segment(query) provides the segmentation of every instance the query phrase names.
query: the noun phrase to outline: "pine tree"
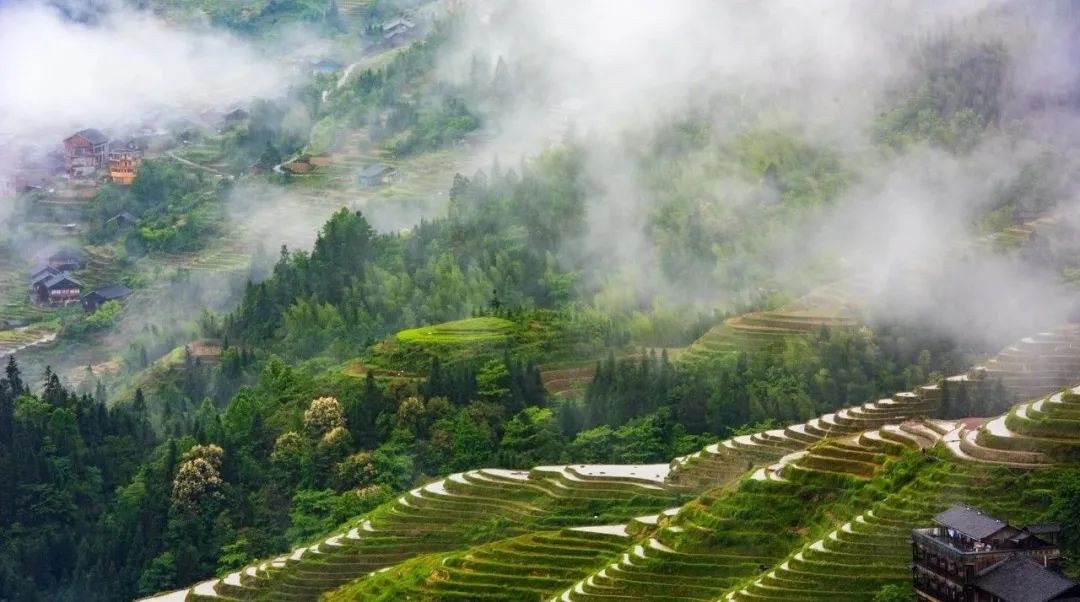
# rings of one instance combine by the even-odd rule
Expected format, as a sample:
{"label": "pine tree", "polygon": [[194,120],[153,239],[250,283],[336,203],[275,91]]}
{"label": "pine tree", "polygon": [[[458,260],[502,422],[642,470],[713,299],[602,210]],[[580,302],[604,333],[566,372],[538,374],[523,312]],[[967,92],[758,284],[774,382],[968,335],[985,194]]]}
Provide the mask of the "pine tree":
{"label": "pine tree", "polygon": [[493,94],[499,103],[506,104],[510,102],[514,88],[513,80],[508,66],[501,56],[497,62],[492,83]]}
{"label": "pine tree", "polygon": [[14,355],[10,355],[6,371],[8,385],[12,393],[13,397],[18,397],[26,392],[24,384],[21,378],[21,373],[19,369]]}
{"label": "pine tree", "polygon": [[60,406],[65,405],[67,395],[61,384],[57,375],[51,371],[51,367],[46,367],[45,378],[45,383],[42,398],[45,402],[55,406]]}
{"label": "pine tree", "polygon": [[0,446],[10,445],[12,440],[14,425],[14,398],[6,381],[0,381]]}
{"label": "pine tree", "polygon": [[346,30],[344,22],[341,16],[339,8],[336,0],[330,0],[326,11],[324,15],[324,21],[326,26],[329,31],[342,32]]}

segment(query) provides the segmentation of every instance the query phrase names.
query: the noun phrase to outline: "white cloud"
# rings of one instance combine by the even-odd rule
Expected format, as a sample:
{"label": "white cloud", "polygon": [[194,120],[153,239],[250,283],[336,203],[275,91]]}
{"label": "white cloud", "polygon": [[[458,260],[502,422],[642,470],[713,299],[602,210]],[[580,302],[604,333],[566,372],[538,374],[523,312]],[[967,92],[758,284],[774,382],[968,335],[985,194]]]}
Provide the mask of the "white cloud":
{"label": "white cloud", "polygon": [[115,6],[93,25],[68,20],[56,9],[37,2],[0,6],[0,97],[0,133],[13,134],[18,138],[52,136],[80,127],[106,128],[139,123],[157,111],[218,108],[262,96],[276,96],[283,88],[283,77],[275,63],[258,54],[249,44],[227,34],[212,30],[194,31],[177,28],[147,13]]}

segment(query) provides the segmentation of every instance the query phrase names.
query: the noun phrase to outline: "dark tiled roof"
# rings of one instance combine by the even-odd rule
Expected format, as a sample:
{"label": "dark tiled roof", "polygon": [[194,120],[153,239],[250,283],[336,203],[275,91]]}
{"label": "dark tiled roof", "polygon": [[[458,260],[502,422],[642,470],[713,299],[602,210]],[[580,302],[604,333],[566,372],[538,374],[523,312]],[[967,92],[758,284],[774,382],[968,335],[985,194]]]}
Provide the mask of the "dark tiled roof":
{"label": "dark tiled roof", "polygon": [[394,171],[394,168],[383,164],[375,164],[367,167],[360,172],[360,177],[369,178],[379,176],[389,172]]}
{"label": "dark tiled roof", "polygon": [[1075,587],[1076,583],[1055,572],[1044,567],[1036,561],[1027,557],[1015,555],[991,568],[976,579],[976,587],[1007,602],[1047,602]]}
{"label": "dark tiled roof", "polygon": [[83,137],[83,138],[95,145],[107,143],[108,138],[105,134],[98,130],[93,128],[88,128],[77,132],[71,137]]}
{"label": "dark tiled roof", "polygon": [[83,257],[83,252],[79,250],[71,248],[64,248],[59,250],[48,258],[51,260],[81,260]]}
{"label": "dark tiled roof", "polygon": [[1061,532],[1062,528],[1059,523],[1042,523],[1038,524],[1034,524],[1025,526],[1024,529],[1028,532],[1035,535],[1054,533]]}
{"label": "dark tiled roof", "polygon": [[129,288],[122,284],[114,284],[94,291],[89,295],[95,295],[103,299],[108,300],[119,299],[130,295],[132,291]]}
{"label": "dark tiled roof", "polygon": [[383,23],[382,28],[384,32],[397,28],[402,28],[411,29],[415,27],[415,24],[411,21],[405,18],[398,18],[387,22]]}
{"label": "dark tiled roof", "polygon": [[41,264],[29,271],[28,275],[32,282],[36,282],[44,278],[42,277],[53,275],[60,271],[47,264]]}
{"label": "dark tiled roof", "polygon": [[136,222],[137,218],[130,213],[125,211],[117,214],[108,220],[106,221],[110,222],[116,220],[125,220],[131,222]]}
{"label": "dark tiled roof", "polygon": [[137,141],[132,138],[121,140],[113,140],[109,142],[109,148],[112,152],[135,151],[140,150],[140,146]]}
{"label": "dark tiled roof", "polygon": [[990,536],[1008,526],[1005,522],[986,515],[979,511],[967,506],[955,506],[935,516],[934,521],[944,527],[955,530],[968,537],[979,540]]}
{"label": "dark tiled roof", "polygon": [[67,281],[81,288],[82,283],[66,272],[61,272],[61,273],[53,275],[41,283],[47,288],[51,288],[66,281]]}

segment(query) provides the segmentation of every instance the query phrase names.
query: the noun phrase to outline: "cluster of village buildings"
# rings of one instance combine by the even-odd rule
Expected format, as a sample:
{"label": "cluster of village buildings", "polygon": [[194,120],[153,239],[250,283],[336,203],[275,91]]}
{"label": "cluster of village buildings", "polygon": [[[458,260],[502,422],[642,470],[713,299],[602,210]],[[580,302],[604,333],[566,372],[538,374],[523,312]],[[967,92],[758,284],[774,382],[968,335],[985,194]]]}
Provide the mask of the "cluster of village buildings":
{"label": "cluster of village buildings", "polygon": [[100,173],[106,174],[114,184],[131,185],[142,162],[145,145],[136,139],[112,140],[99,130],[91,128],[78,131],[64,140],[64,156],[66,173],[71,178],[94,178]]}
{"label": "cluster of village buildings", "polygon": [[85,264],[84,254],[76,249],[64,248],[50,255],[46,262],[35,267],[29,271],[30,294],[33,302],[44,305],[68,305],[79,302],[87,312],[94,312],[105,302],[122,299],[131,294],[131,289],[121,284],[115,284],[83,294],[84,287],[81,281],[73,276],[72,272],[83,268]]}
{"label": "cluster of village buildings", "polygon": [[80,181],[91,183],[107,181],[126,186],[132,183],[141,165],[148,143],[148,137],[111,139],[99,129],[89,128],[74,133],[63,140],[63,148],[35,155],[32,151],[8,151],[5,155],[5,162],[14,169],[0,184],[0,193],[15,194],[50,189],[62,183]]}
{"label": "cluster of village buildings", "polygon": [[[40,153],[0,146],[5,162],[15,169],[0,181],[0,196],[47,190],[79,183],[80,190],[92,191],[99,183],[109,182],[126,187],[134,182],[148,149],[190,142],[207,128],[228,128],[247,121],[250,116],[242,107],[223,112],[208,110],[200,113],[197,120],[184,118],[173,122],[169,129],[142,128],[138,136],[113,138],[97,128],[82,129],[63,139],[62,148]],[[92,312],[108,301],[124,299],[132,290],[121,284],[115,284],[86,293],[83,283],[72,273],[85,268],[84,252],[71,248],[64,248],[51,255],[28,273],[30,298],[37,304],[59,306],[80,303],[86,311]],[[391,47],[406,43],[419,34],[418,26],[408,18],[402,17],[381,24],[381,46]],[[358,176],[359,183],[365,186],[378,186],[396,183],[401,177],[396,168],[381,164],[367,166]],[[341,72],[345,65],[333,59],[324,58],[310,63],[315,73]],[[138,219],[126,212],[109,219],[119,227],[128,227]],[[281,165],[284,171],[293,172],[294,163]],[[76,231],[77,225],[71,224],[64,228]]]}
{"label": "cluster of village buildings", "polygon": [[199,113],[196,119],[182,118],[172,120],[167,128],[142,125],[134,136],[111,137],[100,129],[88,128],[77,131],[62,140],[62,146],[43,152],[39,149],[19,148],[5,144],[0,138],[0,157],[10,172],[0,180],[0,196],[59,188],[66,184],[94,185],[104,182],[127,186],[132,184],[148,151],[166,149],[171,145],[188,143],[205,130],[228,128],[246,122],[250,115],[242,107],[225,111],[208,109]]}

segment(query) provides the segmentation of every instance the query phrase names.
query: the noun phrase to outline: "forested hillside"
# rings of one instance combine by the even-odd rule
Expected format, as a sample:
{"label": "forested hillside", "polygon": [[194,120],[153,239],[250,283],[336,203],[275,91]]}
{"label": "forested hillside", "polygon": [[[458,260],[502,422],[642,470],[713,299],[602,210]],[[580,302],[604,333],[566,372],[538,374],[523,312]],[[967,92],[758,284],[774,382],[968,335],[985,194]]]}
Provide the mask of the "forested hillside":
{"label": "forested hillside", "polygon": [[[0,428],[0,601],[152,599],[161,602],[232,600],[824,600],[892,602],[912,597],[910,532],[955,503],[973,504],[1017,524],[1060,521],[1065,573],[1077,574],[1079,348],[1075,146],[1077,90],[1070,59],[1078,17],[1071,3],[736,4],[694,0],[668,7],[603,0],[574,7],[545,2],[136,0],[113,5],[35,2],[0,8],[0,49],[11,53],[11,92],[0,99]],[[101,63],[130,55],[130,78],[75,62],[82,55]],[[24,28],[45,40],[37,56],[6,43]],[[45,72],[68,89],[42,85]]]}

